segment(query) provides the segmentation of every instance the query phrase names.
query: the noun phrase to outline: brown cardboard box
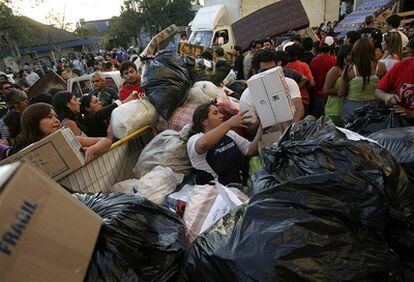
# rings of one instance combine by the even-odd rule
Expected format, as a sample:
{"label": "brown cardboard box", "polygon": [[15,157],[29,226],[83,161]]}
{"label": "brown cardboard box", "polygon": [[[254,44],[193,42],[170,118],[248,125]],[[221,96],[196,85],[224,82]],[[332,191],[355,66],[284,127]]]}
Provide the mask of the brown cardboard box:
{"label": "brown cardboard box", "polygon": [[101,223],[101,218],[90,210],[37,168],[26,162],[18,162],[0,167],[0,281],[82,281],[88,267],[89,261],[93,251]]}
{"label": "brown cardboard box", "polygon": [[16,154],[0,162],[0,166],[6,164],[18,161],[23,159],[28,161],[39,168],[49,176],[57,181],[81,167],[85,164],[84,156],[78,141],[70,129],[64,128],[25,148]]}

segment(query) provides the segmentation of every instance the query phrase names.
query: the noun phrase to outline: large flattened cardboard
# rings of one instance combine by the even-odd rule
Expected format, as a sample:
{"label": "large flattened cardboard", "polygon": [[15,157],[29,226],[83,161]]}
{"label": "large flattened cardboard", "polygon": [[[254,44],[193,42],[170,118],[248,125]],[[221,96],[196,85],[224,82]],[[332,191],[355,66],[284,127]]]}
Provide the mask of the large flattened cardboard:
{"label": "large flattened cardboard", "polygon": [[101,224],[101,218],[90,210],[37,168],[26,162],[19,162],[0,167],[0,281],[82,281],[87,270]]}
{"label": "large flattened cardboard", "polygon": [[309,26],[309,20],[304,8],[300,0],[282,0],[266,6],[244,17],[232,24],[232,28],[235,39],[235,44],[241,46],[242,49],[247,49],[253,39],[263,39],[270,35],[270,36],[274,36],[282,34],[292,30],[299,30]]}

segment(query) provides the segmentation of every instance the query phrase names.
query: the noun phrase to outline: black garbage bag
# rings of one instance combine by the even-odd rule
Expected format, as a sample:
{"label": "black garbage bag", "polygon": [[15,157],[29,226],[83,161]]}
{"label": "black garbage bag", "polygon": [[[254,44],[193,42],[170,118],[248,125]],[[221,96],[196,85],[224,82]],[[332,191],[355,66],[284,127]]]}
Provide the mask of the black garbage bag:
{"label": "black garbage bag", "polygon": [[87,281],[121,281],[125,282],[130,281],[138,281],[140,280],[136,273],[132,270],[124,260],[116,255],[112,252],[106,249],[102,242],[98,241],[90,263],[89,268],[84,280]]}
{"label": "black garbage bag", "polygon": [[233,91],[234,91],[232,95],[234,97],[240,100],[241,96],[247,87],[247,83],[244,83],[246,82],[239,80],[237,80],[231,83],[226,85],[226,87]]}
{"label": "black garbage bag", "polygon": [[402,127],[406,127],[410,125],[404,118],[390,110],[389,108],[372,106],[373,105],[366,105],[356,110],[353,114],[351,118],[346,125],[345,128],[349,129],[362,135],[367,136],[382,129]]}
{"label": "black garbage bag", "polygon": [[128,281],[127,277],[139,277],[131,281],[169,281],[178,273],[186,246],[184,227],[182,222],[176,214],[141,197],[133,195],[118,193],[107,194],[103,193],[96,194],[75,194],[78,199],[103,218],[103,224],[100,231],[92,260],[86,276],[88,281],[116,281],[123,277]]}
{"label": "black garbage bag", "polygon": [[382,170],[389,181],[394,181],[393,184],[397,183],[400,179],[400,168],[390,153],[384,148],[375,143],[362,140],[358,141],[349,140],[345,134],[337,128],[329,118],[321,117],[320,119],[308,118],[300,122],[300,124],[293,124],[287,129],[278,142],[266,147],[262,148],[262,156],[265,169],[280,181],[282,182],[299,177],[331,172],[338,171],[355,171],[375,169]]}
{"label": "black garbage bag", "polygon": [[288,141],[296,141],[313,139],[317,139],[321,141],[335,140],[346,139],[346,135],[338,129],[333,122],[329,117],[323,116],[318,119],[308,114],[299,124],[292,123],[284,133],[279,140],[278,144]]}
{"label": "black garbage bag", "polygon": [[265,170],[260,170],[251,176],[252,188],[252,194],[256,194],[260,192],[274,187],[279,184],[283,182],[283,181],[278,180],[275,175],[272,174]]}
{"label": "black garbage bag", "polygon": [[177,53],[169,50],[164,50],[157,52],[154,58],[147,61],[142,75],[141,85],[145,90],[147,96],[162,117],[167,120],[185,99],[187,90],[191,85],[191,78],[183,60]]}
{"label": "black garbage bag", "polygon": [[386,197],[389,204],[388,212],[390,220],[387,226],[387,241],[394,246],[393,248],[402,258],[405,267],[411,267],[414,257],[405,254],[410,252],[414,253],[414,201],[414,187],[408,180],[404,171],[388,150],[375,143],[364,141],[354,141],[343,138],[343,134],[322,118],[316,121],[305,121],[298,125],[293,125],[287,130],[278,143],[263,149],[262,153],[266,170],[279,181],[285,181],[299,177],[314,175],[331,172],[348,171],[377,170],[382,171]]}
{"label": "black garbage bag", "polygon": [[224,228],[215,227],[198,237],[188,252],[180,278],[186,281],[378,281],[401,280],[401,267],[398,256],[391,250],[381,233],[387,221],[387,202],[384,196],[384,189],[382,181],[382,171],[339,172],[299,178],[281,184],[253,196],[243,214]]}
{"label": "black garbage bag", "polygon": [[401,221],[408,222],[414,226],[414,188],[410,184],[405,173],[388,150],[373,142],[349,140],[340,132],[322,118],[316,121],[305,121],[298,125],[293,125],[288,128],[279,142],[262,149],[262,156],[265,169],[275,177],[278,181],[283,182],[303,176],[308,176],[325,173],[343,171],[382,170],[386,189],[386,194],[393,207],[392,214],[399,216]]}
{"label": "black garbage bag", "polygon": [[200,81],[210,81],[213,74],[213,69],[207,68],[202,59],[196,59],[192,56],[187,56],[184,60],[186,66],[188,71],[189,71],[190,76],[193,83]]}
{"label": "black garbage bag", "polygon": [[232,68],[232,67],[231,63],[225,60],[217,60],[217,61],[215,64],[214,70],[212,75],[210,79],[210,81],[217,85],[218,85],[223,82],[223,81],[228,75]]}
{"label": "black garbage bag", "polygon": [[385,129],[372,134],[368,137],[376,141],[381,145],[385,147],[394,157],[397,161],[405,170],[410,181],[414,184],[414,127],[407,127],[403,128],[397,128]]}

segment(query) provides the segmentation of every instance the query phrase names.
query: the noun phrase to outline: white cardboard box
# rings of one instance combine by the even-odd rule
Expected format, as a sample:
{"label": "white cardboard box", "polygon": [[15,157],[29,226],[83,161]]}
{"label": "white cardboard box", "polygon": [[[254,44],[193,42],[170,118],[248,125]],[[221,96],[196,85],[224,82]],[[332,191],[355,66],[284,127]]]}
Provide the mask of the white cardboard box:
{"label": "white cardboard box", "polygon": [[257,112],[263,128],[269,127],[281,122],[289,121],[293,119],[294,108],[290,97],[287,83],[286,83],[283,71],[281,67],[276,67],[252,76],[247,82],[250,94],[254,99]]}
{"label": "white cardboard box", "polygon": [[101,225],[102,219],[41,171],[27,162],[17,162],[12,164],[0,167],[0,281],[40,281],[44,282],[55,281],[82,281],[87,270],[89,263]]}
{"label": "white cardboard box", "polygon": [[84,153],[81,151],[81,147],[76,137],[69,128],[63,128],[42,139],[39,141],[30,145],[19,152],[0,162],[0,166],[21,160],[26,160],[40,169],[49,176],[55,180],[59,180],[76,170],[85,165]]}

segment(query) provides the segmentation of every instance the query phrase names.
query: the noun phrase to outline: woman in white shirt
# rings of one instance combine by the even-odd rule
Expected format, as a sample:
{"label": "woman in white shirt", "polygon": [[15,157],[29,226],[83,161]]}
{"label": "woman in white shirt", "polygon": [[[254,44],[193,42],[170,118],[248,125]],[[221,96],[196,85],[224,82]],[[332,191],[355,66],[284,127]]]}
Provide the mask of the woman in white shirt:
{"label": "woman in white shirt", "polygon": [[249,157],[257,154],[258,148],[258,143],[261,137],[262,131],[260,126],[252,143],[231,130],[238,127],[247,128],[249,116],[244,113],[239,113],[223,123],[223,116],[213,103],[206,103],[199,106],[194,112],[193,119],[192,135],[188,141],[187,146],[188,154],[192,165],[196,170],[196,183],[201,185],[206,184],[213,180],[218,180],[221,184],[226,185],[233,183],[244,184],[246,179]]}
{"label": "woman in white shirt", "polygon": [[392,31],[385,34],[384,33],[382,44],[382,48],[384,52],[382,59],[378,60],[383,63],[384,63],[388,71],[394,64],[402,59],[402,51],[403,53],[402,41],[401,37],[398,32],[394,32]]}

